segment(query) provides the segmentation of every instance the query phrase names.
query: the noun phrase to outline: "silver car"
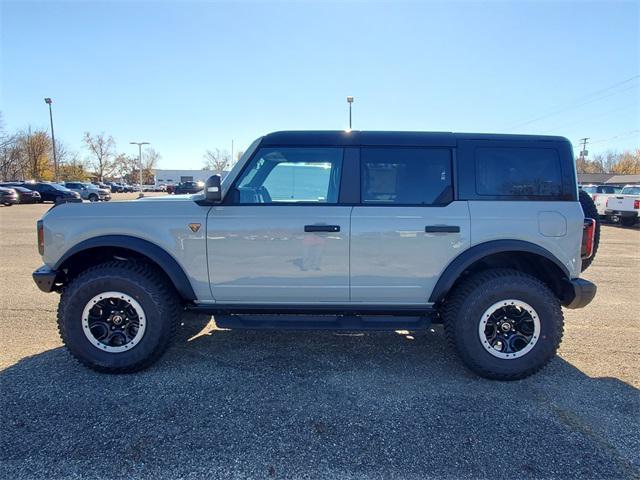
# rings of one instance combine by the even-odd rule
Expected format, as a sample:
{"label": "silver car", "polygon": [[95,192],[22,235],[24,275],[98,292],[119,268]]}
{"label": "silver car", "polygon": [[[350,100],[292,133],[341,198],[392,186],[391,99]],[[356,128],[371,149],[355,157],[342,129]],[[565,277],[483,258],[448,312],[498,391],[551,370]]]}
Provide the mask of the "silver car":
{"label": "silver car", "polygon": [[597,287],[579,276],[593,260],[598,246],[599,225],[593,216],[594,205],[588,194],[578,195],[572,145],[562,137],[408,132],[276,132],[257,139],[221,183],[219,176],[210,177],[201,194],[158,197],[108,204],[63,205],[47,212],[37,225],[39,246],[45,265],[33,274],[41,290],[61,292],[58,322],[63,341],[80,363],[102,372],[127,372],[141,369],[156,361],[169,345],[183,309],[216,316],[218,327],[235,328],[382,330],[418,330],[443,322],[446,336],[467,367],[485,377],[504,380],[523,378],[539,370],[554,356],[563,335],[563,308],[582,308],[594,298]]}
{"label": "silver car", "polygon": [[108,189],[101,188],[88,182],[65,182],[64,185],[67,188],[80,194],[81,198],[92,202],[103,201],[107,201],[111,200],[111,193]]}

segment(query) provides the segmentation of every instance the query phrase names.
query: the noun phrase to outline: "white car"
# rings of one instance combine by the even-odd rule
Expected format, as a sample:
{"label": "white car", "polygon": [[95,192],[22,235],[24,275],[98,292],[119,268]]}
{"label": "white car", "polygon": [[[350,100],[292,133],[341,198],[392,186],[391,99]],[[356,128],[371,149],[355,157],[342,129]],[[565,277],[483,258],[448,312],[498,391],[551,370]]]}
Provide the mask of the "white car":
{"label": "white car", "polygon": [[623,187],[620,185],[597,185],[590,184],[586,185],[581,185],[580,189],[588,193],[592,198],[596,206],[599,216],[605,217],[606,203],[609,197],[613,196],[620,193]]}
{"label": "white car", "polygon": [[640,185],[626,185],[618,195],[612,195],[606,200],[605,215],[614,222],[619,223],[625,226],[633,226],[638,222],[640,209]]}

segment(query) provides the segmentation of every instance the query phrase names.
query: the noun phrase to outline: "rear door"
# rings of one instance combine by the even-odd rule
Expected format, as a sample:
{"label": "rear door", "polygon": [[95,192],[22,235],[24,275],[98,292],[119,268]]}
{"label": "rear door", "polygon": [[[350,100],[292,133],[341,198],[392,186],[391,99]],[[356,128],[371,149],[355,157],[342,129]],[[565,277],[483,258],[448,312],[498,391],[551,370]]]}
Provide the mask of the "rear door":
{"label": "rear door", "polygon": [[351,206],[339,205],[340,184],[343,168],[343,149],[335,147],[267,147],[257,151],[228,194],[223,205],[214,207],[210,211],[207,223],[207,240],[209,271],[212,294],[217,302],[255,304],[346,303],[349,299],[349,243]]}
{"label": "rear door", "polygon": [[454,201],[452,152],[450,148],[405,147],[362,147],[361,152],[361,202],[353,210],[351,221],[351,302],[374,304],[426,304],[441,273],[452,259],[470,246],[468,203]]}

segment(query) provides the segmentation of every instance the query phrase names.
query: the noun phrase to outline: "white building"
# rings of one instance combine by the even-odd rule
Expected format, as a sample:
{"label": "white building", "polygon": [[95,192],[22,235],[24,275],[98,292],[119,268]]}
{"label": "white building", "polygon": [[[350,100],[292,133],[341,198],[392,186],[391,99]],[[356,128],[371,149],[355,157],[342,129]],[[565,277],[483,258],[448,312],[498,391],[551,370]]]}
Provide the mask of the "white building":
{"label": "white building", "polygon": [[155,186],[157,187],[162,184],[167,185],[176,185],[182,182],[193,181],[200,181],[204,182],[212,175],[216,174],[216,172],[209,170],[177,170],[155,169]]}

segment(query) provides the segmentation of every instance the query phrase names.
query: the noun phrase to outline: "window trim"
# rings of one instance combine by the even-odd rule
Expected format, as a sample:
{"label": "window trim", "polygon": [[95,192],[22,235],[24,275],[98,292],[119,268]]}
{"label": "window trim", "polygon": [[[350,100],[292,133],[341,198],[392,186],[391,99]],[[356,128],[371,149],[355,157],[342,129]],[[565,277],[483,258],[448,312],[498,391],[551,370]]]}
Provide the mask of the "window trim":
{"label": "window trim", "polygon": [[[446,207],[457,200],[456,155],[456,148],[449,146],[426,146],[404,145],[397,146],[395,145],[368,145],[360,147],[360,170],[358,180],[358,188],[360,191],[360,201],[353,206],[370,207],[422,207],[426,208],[437,207]],[[451,178],[450,185],[452,193],[450,201],[443,203],[418,204],[398,203],[390,203],[378,204],[364,203],[362,197],[362,176],[364,160],[362,153],[367,149],[386,149],[394,149],[447,150],[449,153],[449,162]]]}
{"label": "window trim", "polygon": [[[310,206],[327,207],[344,206],[349,204],[342,203],[341,200],[343,190],[342,185],[344,174],[345,159],[347,147],[340,145],[264,145],[263,147],[262,142],[256,148],[251,157],[247,160],[229,188],[225,197],[220,205],[225,206],[258,206],[267,207],[290,206]],[[285,202],[263,203],[239,203],[231,200],[233,190],[237,190],[237,185],[255,158],[262,148],[276,149],[279,148],[323,148],[342,149],[342,155],[341,176],[338,191],[338,200],[334,203],[308,202]]]}

